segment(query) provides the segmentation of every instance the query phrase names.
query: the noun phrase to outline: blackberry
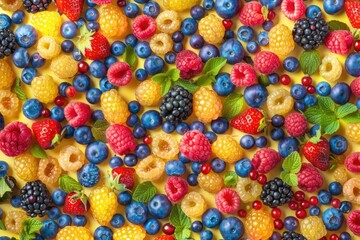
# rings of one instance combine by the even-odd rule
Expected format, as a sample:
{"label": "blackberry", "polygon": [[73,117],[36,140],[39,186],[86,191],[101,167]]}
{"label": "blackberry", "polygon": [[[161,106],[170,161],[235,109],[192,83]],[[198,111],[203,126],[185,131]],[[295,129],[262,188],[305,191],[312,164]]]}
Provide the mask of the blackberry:
{"label": "blackberry", "polygon": [[162,103],[160,107],[160,112],[161,116],[171,123],[174,124],[181,122],[182,120],[186,120],[192,113],[193,109],[192,102],[194,96],[182,87],[176,85],[169,90],[162,100]]}
{"label": "blackberry", "polygon": [[15,38],[14,34],[11,30],[7,29],[1,29],[0,32],[0,59],[5,58],[3,57],[9,56],[14,53],[16,49]]}
{"label": "blackberry", "polygon": [[52,199],[50,194],[45,184],[43,183],[39,180],[31,182],[27,182],[24,187],[20,190],[21,201],[21,205],[22,209],[26,211],[27,215],[31,217],[37,217],[35,216],[43,217],[47,212],[51,206],[52,204]]}
{"label": "blackberry", "polygon": [[292,32],[294,41],[305,50],[310,50],[318,48],[324,41],[329,32],[329,26],[323,18],[302,18],[295,23],[294,27]]}
{"label": "blackberry", "polygon": [[307,240],[302,234],[294,232],[286,231],[282,233],[281,240]]}
{"label": "blackberry", "polygon": [[264,186],[263,184],[262,191],[260,197],[263,203],[268,206],[273,208],[276,207],[283,205],[291,201],[293,197],[294,194],[290,186],[284,182],[279,178],[276,178],[270,181],[268,181]]}
{"label": "blackberry", "polygon": [[27,12],[32,13],[36,13],[38,12],[47,10],[52,1],[53,0],[23,0],[23,5]]}

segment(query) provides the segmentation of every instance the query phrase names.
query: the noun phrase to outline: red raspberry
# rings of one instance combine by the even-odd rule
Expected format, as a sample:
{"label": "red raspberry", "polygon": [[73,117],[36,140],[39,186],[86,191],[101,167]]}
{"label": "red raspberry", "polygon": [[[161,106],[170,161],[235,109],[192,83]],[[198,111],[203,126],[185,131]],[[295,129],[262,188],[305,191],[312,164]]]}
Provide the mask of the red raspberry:
{"label": "red raspberry", "polygon": [[230,188],[225,188],[216,194],[215,202],[217,207],[221,212],[226,214],[230,214],[234,213],[238,211],[240,207],[240,198],[237,192]]}
{"label": "red raspberry", "polygon": [[146,15],[140,15],[136,17],[132,25],[132,30],[134,35],[140,40],[146,40],[152,37],[156,32],[157,27],[156,22],[153,18]]}
{"label": "red raspberry", "polygon": [[186,132],[183,136],[180,142],[180,152],[187,158],[193,161],[202,162],[208,160],[210,157],[212,152],[211,147],[211,145],[209,141],[203,133],[197,130],[193,130]]}
{"label": "red raspberry", "polygon": [[264,173],[264,174],[268,173],[280,162],[281,158],[280,154],[276,151],[270,148],[263,148],[259,150],[258,150],[253,157],[252,162],[253,167],[254,165],[254,169],[258,171],[258,173]]}
{"label": "red raspberry", "polygon": [[237,86],[241,86],[244,87],[254,85],[257,78],[257,77],[256,73],[254,69],[250,64],[244,63],[238,63],[234,65],[231,72],[230,78],[233,84]]}
{"label": "red raspberry", "polygon": [[336,30],[334,31],[329,33],[325,39],[324,43],[326,47],[327,48],[332,52],[338,54],[348,54],[352,46],[354,39],[351,32],[347,30]]}
{"label": "red raspberry", "polygon": [[352,153],[346,157],[344,164],[348,171],[355,173],[359,173],[360,171],[360,152],[355,152],[353,153]]}
{"label": "red raspberry", "polygon": [[350,86],[351,88],[351,90],[355,96],[359,98],[360,96],[360,77],[359,77],[355,79],[351,82]]}
{"label": "red raspberry", "polygon": [[283,0],[281,4],[281,10],[285,16],[289,19],[293,21],[295,21],[303,17],[306,11],[306,6],[303,0]]}
{"label": "red raspberry", "polygon": [[111,148],[116,154],[120,155],[124,155],[129,153],[135,149],[136,147],[136,143],[134,139],[131,131],[128,127],[118,124],[112,124],[106,131],[106,137],[109,144]]}
{"label": "red raspberry", "polygon": [[360,236],[360,210],[353,210],[348,214],[347,223],[348,228],[352,231],[355,235]]}
{"label": "red raspberry", "polygon": [[176,61],[176,66],[180,71],[180,77],[184,79],[189,79],[201,73],[203,67],[203,63],[200,57],[195,53],[190,50],[184,50],[177,54]]}
{"label": "red raspberry", "polygon": [[64,114],[66,119],[72,127],[78,127],[84,125],[91,117],[92,111],[89,105],[82,102],[71,102],[66,106],[64,110]]}
{"label": "red raspberry", "polygon": [[322,185],[324,180],[323,177],[319,171],[309,163],[303,163],[301,168],[299,172],[297,173],[298,181],[298,187],[304,191],[309,192],[314,192],[318,190]]}
{"label": "red raspberry", "polygon": [[262,9],[262,5],[258,2],[253,2],[255,1],[247,3],[246,3],[242,9],[239,15],[239,19],[242,24],[248,26],[258,26],[262,24],[265,20],[261,10]]}
{"label": "red raspberry", "polygon": [[168,178],[165,185],[165,190],[166,194],[170,201],[175,202],[176,202],[182,199],[188,192],[188,185],[187,181],[180,177],[176,176],[172,176]]}
{"label": "red raspberry", "polygon": [[30,128],[25,124],[21,122],[15,122],[8,124],[0,133],[0,150],[7,156],[15,156],[19,155],[23,153],[30,147],[32,140],[32,132]]}
{"label": "red raspberry", "polygon": [[130,83],[130,82],[132,78],[132,72],[130,67],[128,63],[124,62],[117,62],[113,64],[112,64],[108,70],[107,72],[107,76],[110,83],[116,86],[124,86]]}
{"label": "red raspberry", "polygon": [[278,56],[274,53],[269,51],[261,51],[256,54],[254,60],[254,65],[257,70],[263,74],[265,74],[267,75],[276,71],[280,65],[280,60]]}
{"label": "red raspberry", "polygon": [[290,136],[297,137],[302,136],[307,130],[308,122],[307,124],[307,120],[301,113],[293,112],[295,113],[290,113],[285,119],[285,128],[289,134]]}

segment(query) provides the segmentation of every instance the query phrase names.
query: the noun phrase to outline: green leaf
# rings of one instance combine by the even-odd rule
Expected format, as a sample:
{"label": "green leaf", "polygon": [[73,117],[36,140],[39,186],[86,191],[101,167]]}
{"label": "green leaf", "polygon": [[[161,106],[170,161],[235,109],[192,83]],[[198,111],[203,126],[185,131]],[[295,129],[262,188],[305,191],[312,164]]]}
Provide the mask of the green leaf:
{"label": "green leaf", "polygon": [[346,104],[340,106],[336,108],[335,112],[338,118],[343,118],[348,115],[352,113],[353,113],[358,110],[356,106],[356,105],[350,103],[346,103]]}
{"label": "green leaf", "polygon": [[320,123],[321,129],[324,129],[324,131],[326,127],[332,123],[336,121],[337,121],[336,115],[334,113],[330,114],[330,113],[327,115],[322,115],[322,117]]}
{"label": "green leaf", "polygon": [[229,119],[230,119],[238,115],[240,112],[243,106],[243,101],[244,103],[243,96],[239,93],[234,92],[225,98],[224,104],[223,102],[222,117]]}
{"label": "green leaf", "polygon": [[39,144],[35,143],[30,150],[31,154],[36,158],[38,158],[42,159],[47,158],[47,155],[45,151],[41,148]]}
{"label": "green leaf", "polygon": [[194,84],[189,81],[180,79],[181,80],[176,81],[176,83],[175,84],[182,87],[187,90],[191,93],[192,93],[198,90],[200,87]]}
{"label": "green leaf", "polygon": [[35,218],[29,218],[23,222],[23,227],[27,229],[29,234],[35,233],[36,232],[40,230],[43,225],[43,223],[42,221]]}
{"label": "green leaf", "polygon": [[225,174],[224,183],[227,187],[232,187],[236,185],[238,181],[238,176],[235,172],[231,171],[230,171]]}
{"label": "green leaf", "polygon": [[300,171],[301,167],[301,158],[298,152],[296,151],[295,151],[288,155],[283,162],[282,167],[285,171],[292,173],[297,173]]}
{"label": "green leaf", "polygon": [[106,133],[105,135],[106,130],[110,125],[107,121],[103,120],[97,120],[94,124],[91,130],[93,136],[96,141],[101,141],[105,143],[107,143]]}
{"label": "green leaf", "polygon": [[135,188],[132,198],[136,201],[145,203],[151,200],[155,195],[157,191],[156,187],[149,181],[147,181],[140,184]]}
{"label": "green leaf", "polygon": [[175,204],[170,214],[169,220],[170,218],[170,223],[177,228],[189,228],[191,225],[191,221],[189,217],[183,212],[179,205]]}
{"label": "green leaf", "polygon": [[269,86],[270,84],[270,83],[269,79],[267,75],[261,75],[257,77],[259,84],[266,86]]}
{"label": "green leaf", "polygon": [[166,81],[162,83],[161,86],[161,92],[162,96],[166,95],[170,88],[171,88],[172,82],[170,81]]}
{"label": "green leaf", "polygon": [[348,123],[355,123],[360,122],[360,110],[357,111],[342,118],[342,120],[343,120]]}
{"label": "green leaf", "polygon": [[318,104],[323,110],[328,111],[334,111],[335,109],[335,105],[331,98],[327,96],[320,96],[316,99],[318,99]]}
{"label": "green leaf", "polygon": [[315,124],[320,124],[322,115],[325,113],[323,111],[319,106],[315,105],[310,107],[305,110],[304,114],[309,122]]}
{"label": "green leaf", "polygon": [[266,6],[262,6],[261,11],[265,21],[269,18],[267,17],[268,15],[268,8]]}
{"label": "green leaf", "polygon": [[0,198],[2,198],[7,192],[11,192],[11,189],[6,182],[4,177],[3,177],[1,178],[0,179]]}
{"label": "green leaf", "polygon": [[336,20],[332,20],[328,22],[327,22],[330,31],[341,30],[350,30],[348,26],[343,22]]}
{"label": "green leaf", "polygon": [[108,122],[105,120],[98,120],[94,123],[93,127],[98,128],[104,130],[105,130],[110,126],[109,122]]}
{"label": "green leaf", "polygon": [[310,50],[312,51],[303,51],[301,55],[300,56],[300,60],[299,60],[301,68],[305,75],[306,74],[311,75],[315,73],[317,70],[321,62],[320,54],[319,51],[315,50]]}
{"label": "green leaf", "polygon": [[297,186],[298,184],[298,178],[296,174],[295,173],[291,173],[285,172],[284,171],[280,173],[280,178],[286,183],[290,186]]}
{"label": "green leaf", "polygon": [[67,193],[78,191],[81,191],[82,189],[82,188],[81,184],[71,177],[67,175],[62,175],[59,180],[59,185],[62,190]]}
{"label": "green leaf", "polygon": [[195,81],[196,85],[201,87],[202,86],[207,86],[214,82],[216,82],[216,80],[214,76],[212,75],[206,74],[201,76]]}
{"label": "green leaf", "polygon": [[176,69],[177,68],[173,68],[169,70],[168,70],[166,74],[172,81],[176,81],[179,80],[180,76],[180,70]]}
{"label": "green leaf", "polygon": [[136,57],[135,53],[134,48],[129,45],[127,45],[125,49],[125,51],[123,57],[124,61],[128,63],[131,66],[129,67],[134,67],[136,61]]}
{"label": "green leaf", "polygon": [[174,234],[176,239],[181,240],[187,239],[191,236],[191,232],[189,228],[176,228]]}
{"label": "green leaf", "polygon": [[166,73],[159,73],[155,75],[150,79],[153,81],[159,84],[161,84],[165,81],[167,80],[168,76]]}
{"label": "green leaf", "polygon": [[338,120],[336,120],[327,125],[324,129],[324,133],[327,134],[331,135],[332,134],[338,131],[338,130],[340,126],[340,121]]}
{"label": "green leaf", "polygon": [[27,97],[24,91],[21,86],[21,82],[20,78],[16,78],[16,79],[12,88],[12,92],[16,94],[18,98],[18,99],[23,101],[27,100]]}
{"label": "green leaf", "polygon": [[227,61],[227,59],[223,57],[216,57],[210,59],[206,62],[204,68],[203,66],[202,74],[207,74],[216,75],[218,74],[222,67],[224,67]]}
{"label": "green leaf", "polygon": [[59,144],[61,139],[61,135],[59,134],[55,134],[54,138],[52,140],[51,145]]}
{"label": "green leaf", "polygon": [[0,230],[6,230],[6,228],[2,220],[0,218]]}

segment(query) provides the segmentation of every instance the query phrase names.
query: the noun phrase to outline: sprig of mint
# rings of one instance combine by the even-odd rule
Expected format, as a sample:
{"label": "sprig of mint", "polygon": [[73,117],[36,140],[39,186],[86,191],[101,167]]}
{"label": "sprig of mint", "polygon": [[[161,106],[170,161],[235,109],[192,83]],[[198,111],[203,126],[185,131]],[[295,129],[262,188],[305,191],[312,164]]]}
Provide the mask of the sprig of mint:
{"label": "sprig of mint", "polygon": [[21,232],[20,233],[20,239],[23,240],[30,240],[35,239],[36,235],[35,233],[41,229],[43,225],[43,222],[37,219],[33,218],[28,218],[30,219],[25,220],[22,225],[23,225],[23,228]]}
{"label": "sprig of mint", "polygon": [[62,190],[67,193],[76,192],[78,192],[82,190],[82,187],[80,183],[78,182],[73,178],[67,175],[62,175],[59,180],[59,185]]}
{"label": "sprig of mint", "polygon": [[236,185],[237,184],[239,179],[238,180],[238,176],[235,172],[231,171],[228,171],[230,172],[226,172],[224,180],[224,184],[228,187],[232,187]]}
{"label": "sprig of mint", "polygon": [[360,29],[355,29],[355,30],[352,34],[354,38],[354,39],[359,40],[360,38]]}
{"label": "sprig of mint", "polygon": [[288,155],[283,162],[282,167],[285,170],[281,172],[280,177],[284,182],[291,186],[297,186],[298,184],[298,178],[296,174],[300,171],[301,167],[301,158],[298,152],[296,150],[289,155]]}
{"label": "sprig of mint", "polygon": [[266,6],[262,6],[261,10],[263,17],[265,21],[268,20],[268,13],[269,11],[267,7]]}
{"label": "sprig of mint", "polygon": [[6,182],[5,177],[1,177],[3,178],[0,178],[0,198],[2,198],[7,192],[11,192],[11,189]]}
{"label": "sprig of mint", "polygon": [[136,187],[132,196],[132,198],[136,201],[145,203],[151,200],[155,195],[157,191],[157,188],[149,181],[147,181],[140,184]]}
{"label": "sprig of mint", "polygon": [[52,140],[51,145],[54,146],[58,145],[60,144],[62,139],[63,139],[65,134],[66,134],[67,130],[67,128],[63,128],[60,134],[55,134],[54,138]]}
{"label": "sprig of mint", "polygon": [[31,153],[33,157],[42,159],[46,159],[48,157],[46,153],[42,147],[41,149],[41,146],[39,144],[35,143],[30,150]]}
{"label": "sprig of mint", "polygon": [[97,120],[92,127],[91,130],[93,136],[96,141],[101,141],[105,143],[107,143],[107,139],[105,133],[106,130],[110,125],[107,121],[103,120]]}
{"label": "sprig of mint", "polygon": [[328,22],[327,23],[329,27],[330,32],[337,30],[350,30],[348,26],[343,22],[336,20],[332,20]]}
{"label": "sprig of mint", "polygon": [[191,221],[189,217],[183,212],[179,205],[175,204],[170,214],[170,223],[176,228],[175,233],[175,238],[178,239],[186,239],[190,237],[191,235],[190,226],[191,228]]}
{"label": "sprig of mint", "polygon": [[214,82],[216,82],[216,76],[225,65],[226,65],[227,59],[223,57],[216,57],[208,60],[203,67],[201,75],[195,80],[195,84],[200,87],[209,85]]}
{"label": "sprig of mint", "polygon": [[124,52],[123,56],[123,60],[129,64],[132,69],[135,65],[136,60],[136,56],[134,48],[129,45],[127,45]]}
{"label": "sprig of mint", "polygon": [[159,73],[155,75],[152,77],[152,81],[156,82],[157,83],[161,86],[162,91],[162,96],[163,96],[168,92],[172,85],[180,79],[180,72],[178,69],[174,68],[171,69],[164,73]]}
{"label": "sprig of mint", "polygon": [[301,53],[299,61],[300,63],[301,68],[304,74],[311,75],[315,73],[319,67],[321,62],[320,54],[318,50],[311,50],[309,51],[304,51]]}
{"label": "sprig of mint", "polygon": [[234,117],[239,114],[243,106],[244,101],[243,97],[241,93],[233,92],[225,98],[223,105],[222,112],[222,117],[229,119],[233,118]]}
{"label": "sprig of mint", "polygon": [[191,93],[192,93],[198,90],[200,87],[191,82],[192,81],[184,80],[181,79],[177,81],[176,84],[177,85],[182,87]]}
{"label": "sprig of mint", "polygon": [[12,88],[12,92],[16,94],[18,99],[24,101],[28,100],[27,99],[27,97],[24,91],[21,86],[21,82],[20,78],[17,77],[14,84]]}
{"label": "sprig of mint", "polygon": [[0,230],[6,230],[6,228],[2,220],[0,218]]}

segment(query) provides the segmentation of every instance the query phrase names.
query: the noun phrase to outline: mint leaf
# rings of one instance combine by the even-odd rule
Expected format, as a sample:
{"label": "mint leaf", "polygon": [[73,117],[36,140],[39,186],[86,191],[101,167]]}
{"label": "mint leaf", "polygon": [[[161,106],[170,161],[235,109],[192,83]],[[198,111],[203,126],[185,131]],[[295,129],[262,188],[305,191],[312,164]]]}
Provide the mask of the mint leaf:
{"label": "mint leaf", "polygon": [[360,112],[359,110],[346,116],[341,119],[348,123],[355,123],[360,122]]}
{"label": "mint leaf", "polygon": [[177,81],[176,80],[176,85],[180,86],[187,90],[191,93],[192,93],[198,90],[200,87],[190,82],[191,81],[183,80],[182,79]]}
{"label": "mint leaf", "polygon": [[320,96],[316,99],[318,100],[318,104],[323,110],[328,111],[334,111],[335,109],[335,105],[333,101],[330,97],[326,96]]}
{"label": "mint leaf", "polygon": [[67,193],[69,193],[77,191],[81,191],[82,189],[82,188],[81,184],[71,177],[67,175],[62,175],[59,180],[59,185],[62,190]]}
{"label": "mint leaf", "polygon": [[266,6],[262,6],[261,11],[265,21],[269,18],[267,17],[268,15],[268,8]]}
{"label": "mint leaf", "polygon": [[298,178],[296,174],[295,173],[281,172],[280,174],[280,178],[286,183],[290,186],[297,186],[298,184]]}
{"label": "mint leaf", "polygon": [[0,198],[2,198],[7,192],[11,192],[11,189],[6,182],[4,177],[3,177],[1,178],[0,179]]}
{"label": "mint leaf", "polygon": [[168,81],[163,82],[161,85],[161,92],[162,96],[166,95],[170,88],[171,88],[172,82],[168,80]]}
{"label": "mint leaf", "polygon": [[328,22],[327,23],[329,27],[329,29],[331,32],[337,30],[350,30],[348,26],[343,22],[336,20],[332,20]]}
{"label": "mint leaf", "polygon": [[335,112],[338,118],[343,118],[348,115],[352,113],[353,113],[358,110],[356,106],[356,105],[350,103],[346,103],[346,104],[340,106],[336,108]]}
{"label": "mint leaf", "polygon": [[0,218],[0,230],[6,230],[6,228],[2,220]]}
{"label": "mint leaf", "polygon": [[93,127],[103,129],[101,130],[105,130],[110,126],[109,122],[108,122],[104,120],[98,120],[94,123]]}
{"label": "mint leaf", "polygon": [[20,78],[16,78],[15,82],[12,88],[12,92],[16,94],[18,98],[18,99],[23,101],[27,100],[26,94],[25,93],[21,86],[21,82]]}
{"label": "mint leaf", "polygon": [[288,155],[283,162],[282,167],[285,171],[292,173],[297,173],[300,171],[301,167],[301,158],[298,152],[296,151],[295,151]]}
{"label": "mint leaf", "polygon": [[135,53],[134,48],[129,45],[127,45],[125,49],[124,55],[123,56],[123,60],[129,64],[131,66],[129,67],[134,67],[136,61],[136,57]]}
{"label": "mint leaf", "polygon": [[174,236],[175,234],[175,238],[180,240],[187,239],[191,236],[191,232],[189,228],[176,228],[175,231]]}
{"label": "mint leaf", "polygon": [[225,98],[225,99],[222,110],[222,117],[229,119],[230,119],[238,115],[240,112],[243,106],[243,102],[244,102],[242,94],[234,92]]}
{"label": "mint leaf", "polygon": [[182,228],[190,228],[191,224],[191,220],[190,219],[182,210],[179,205],[175,204],[170,214],[170,218],[169,216],[170,222],[171,224],[177,228],[175,229]]}
{"label": "mint leaf", "polygon": [[155,195],[157,191],[156,187],[149,181],[147,181],[140,184],[135,188],[132,198],[136,201],[145,203],[151,200]]}
{"label": "mint leaf", "polygon": [[321,62],[320,54],[319,51],[315,50],[310,50],[312,51],[303,51],[301,55],[299,60],[301,68],[304,73],[305,74],[310,75],[314,74],[317,70]]}
{"label": "mint leaf", "polygon": [[166,74],[167,76],[171,78],[172,81],[177,81],[180,77],[180,70],[176,69],[177,68],[173,68],[169,70],[168,70]]}
{"label": "mint leaf", "polygon": [[227,59],[223,57],[216,57],[210,59],[206,62],[204,68],[203,66],[202,74],[206,74],[217,75],[223,66],[225,66]]}
{"label": "mint leaf", "polygon": [[238,176],[235,172],[231,171],[230,171],[225,174],[224,183],[227,187],[232,187],[236,185],[238,181]]}
{"label": "mint leaf", "polygon": [[40,230],[43,225],[43,222],[37,219],[33,218],[29,218],[23,222],[23,227],[27,229],[29,234],[35,233],[36,232]]}
{"label": "mint leaf", "polygon": [[309,122],[312,123],[316,124],[320,124],[322,115],[325,113],[323,111],[319,106],[315,105],[310,107],[305,110],[304,114]]}
{"label": "mint leaf", "polygon": [[269,79],[267,75],[261,75],[256,79],[258,79],[258,83],[265,86],[269,86],[270,84],[270,83]]}
{"label": "mint leaf", "polygon": [[324,128],[324,132],[325,134],[329,134],[329,135],[334,133],[337,132],[340,126],[340,121],[338,120],[336,120],[334,121],[329,124]]}
{"label": "mint leaf", "polygon": [[61,135],[59,134],[55,134],[54,138],[52,140],[51,145],[59,144],[61,139]]}
{"label": "mint leaf", "polygon": [[326,115],[322,115],[322,117],[320,123],[321,129],[325,129],[327,126],[336,121],[337,121],[336,115],[333,113],[329,113]]}
{"label": "mint leaf", "polygon": [[169,76],[165,73],[159,73],[157,74],[153,76],[152,76],[151,80],[159,84],[162,84],[162,82],[166,81],[168,77]]}
{"label": "mint leaf", "polygon": [[106,130],[110,125],[107,121],[103,120],[97,120],[94,124],[91,130],[93,136],[96,141],[101,141],[105,143],[107,143],[106,133],[105,135]]}
{"label": "mint leaf", "polygon": [[197,82],[195,82],[197,86],[207,86],[214,82],[216,82],[215,76],[206,74],[201,76],[195,81]]}
{"label": "mint leaf", "polygon": [[35,143],[30,150],[31,154],[36,158],[38,158],[42,159],[47,158],[47,155],[45,151],[41,148],[39,144]]}

